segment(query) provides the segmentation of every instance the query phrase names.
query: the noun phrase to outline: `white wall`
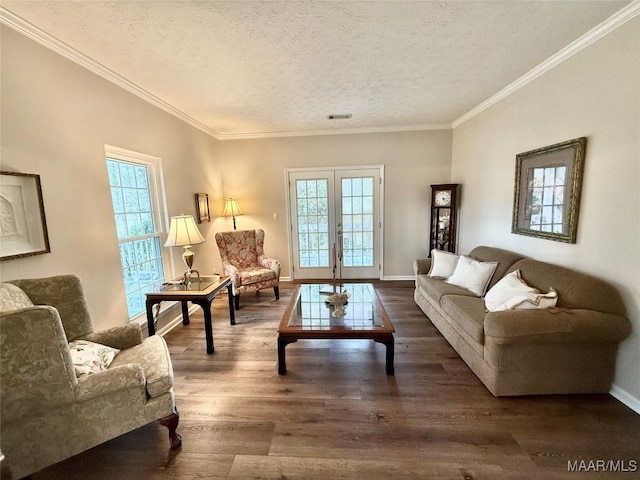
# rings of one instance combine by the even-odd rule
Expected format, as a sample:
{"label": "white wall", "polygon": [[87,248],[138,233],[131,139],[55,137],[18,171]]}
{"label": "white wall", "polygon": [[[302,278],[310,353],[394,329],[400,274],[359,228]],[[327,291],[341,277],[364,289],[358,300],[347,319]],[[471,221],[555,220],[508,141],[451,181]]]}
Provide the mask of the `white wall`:
{"label": "white wall", "polygon": [[[385,276],[391,278],[410,277],[413,258],[428,254],[429,184],[448,182],[451,174],[451,130],[242,140],[220,142],[4,26],[1,31],[2,64],[1,155],[2,170],[40,174],[52,253],[1,262],[2,280],[73,273],[81,276],[97,329],[124,323],[127,318],[103,147],[108,144],[162,158],[169,215],[195,212],[194,192],[208,193],[213,222],[199,226],[208,242],[194,247],[197,268],[206,273],[221,269],[214,233],[232,228],[230,219],[220,217],[224,199],[230,196],[238,198],[246,215],[238,218],[239,228],[265,228],[267,253],[283,260],[283,276],[289,276],[285,173],[286,167],[365,165],[385,164]],[[177,273],[183,270],[178,250],[173,255]],[[276,222],[272,216],[275,211],[280,215]]]}
{"label": "white wall", "polygon": [[[169,215],[195,214],[195,192],[204,192],[220,197],[220,175],[218,170],[219,142],[196,129],[6,27],[1,27],[1,154],[2,170],[40,174],[52,253],[5,261],[0,264],[2,280],[74,273],[82,278],[92,316],[97,329],[126,323],[128,319],[103,145],[108,144],[160,157],[163,164]],[[194,247],[197,264],[210,265],[218,250],[212,240]],[[177,272],[183,271],[178,250],[174,256]],[[201,230],[206,237],[211,232],[211,224],[204,224]]]}
{"label": "white wall", "polygon": [[[265,228],[265,253],[281,260],[285,278],[291,276],[288,252],[285,168],[363,165],[385,165],[384,268],[383,274],[385,278],[411,277],[413,259],[428,254],[430,184],[448,182],[451,174],[451,130],[430,131],[299,137],[224,141],[221,145],[221,166],[223,173],[225,195],[237,198],[245,215],[237,218],[239,228]],[[220,230],[232,228],[230,220],[220,219],[213,227]],[[278,220],[273,220],[273,213],[278,213]]]}
{"label": "white wall", "polygon": [[[285,173],[286,167],[365,165],[385,164],[385,276],[390,278],[411,277],[413,258],[428,254],[429,184],[448,182],[451,174],[451,130],[242,140],[220,142],[4,26],[2,30],[1,152],[2,170],[40,174],[52,253],[1,262],[2,280],[75,273],[83,279],[90,309],[98,329],[125,323],[127,317],[103,146],[108,144],[162,158],[169,215],[195,212],[194,192],[209,193],[212,222],[199,226],[208,242],[194,247],[197,268],[205,273],[222,270],[213,234],[232,228],[230,219],[220,217],[225,197],[237,197],[246,215],[238,218],[239,228],[265,228],[267,253],[283,260],[283,276],[289,276]],[[173,255],[177,273],[183,270],[178,250]],[[279,219],[274,222],[272,214],[279,213]]]}
{"label": "white wall", "polygon": [[[460,251],[467,252],[476,245],[483,244],[510,249],[538,259],[567,266],[606,279],[616,286],[623,295],[634,330],[632,336],[620,345],[615,383],[619,396],[630,395],[637,409],[640,404],[640,52],[640,17],[632,20],[510,96],[454,129],[453,146],[452,181],[463,183],[461,216]],[[516,154],[582,136],[588,137],[577,243],[567,244],[511,234],[512,205]]]}

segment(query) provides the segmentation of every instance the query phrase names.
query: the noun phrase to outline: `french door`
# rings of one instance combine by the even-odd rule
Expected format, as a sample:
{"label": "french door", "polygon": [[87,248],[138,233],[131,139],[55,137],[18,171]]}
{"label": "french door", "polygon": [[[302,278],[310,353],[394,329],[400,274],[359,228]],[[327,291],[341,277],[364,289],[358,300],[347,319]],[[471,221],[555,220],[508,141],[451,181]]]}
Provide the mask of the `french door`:
{"label": "french door", "polygon": [[288,172],[293,275],[294,279],[332,279],[335,270],[336,277],[346,279],[380,278],[381,270],[381,229],[382,167],[377,167],[323,169],[313,170],[292,170]]}

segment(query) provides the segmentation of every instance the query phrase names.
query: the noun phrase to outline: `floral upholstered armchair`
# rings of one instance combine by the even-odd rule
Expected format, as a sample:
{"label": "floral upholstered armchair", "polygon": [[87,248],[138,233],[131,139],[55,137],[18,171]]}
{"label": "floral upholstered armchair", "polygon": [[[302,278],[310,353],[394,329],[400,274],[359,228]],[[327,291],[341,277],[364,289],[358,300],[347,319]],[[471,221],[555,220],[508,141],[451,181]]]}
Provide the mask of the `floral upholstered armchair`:
{"label": "floral upholstered armchair", "polygon": [[215,237],[219,249],[223,267],[226,274],[231,277],[236,310],[239,309],[239,303],[240,293],[251,292],[273,287],[276,300],[279,299],[279,290],[280,264],[278,260],[266,257],[264,253],[264,231],[260,229],[252,230],[223,232],[217,233]]}
{"label": "floral upholstered armchair", "polygon": [[128,324],[95,333],[79,277],[68,275],[48,278],[16,280],[0,284],[0,402],[1,424],[0,449],[5,456],[13,478],[21,478],[39,470],[155,420],[168,427],[171,448],[178,448],[182,441],[176,431],[178,418],[173,391],[173,371],[168,349],[164,339],[157,335],[143,340],[138,325]]}

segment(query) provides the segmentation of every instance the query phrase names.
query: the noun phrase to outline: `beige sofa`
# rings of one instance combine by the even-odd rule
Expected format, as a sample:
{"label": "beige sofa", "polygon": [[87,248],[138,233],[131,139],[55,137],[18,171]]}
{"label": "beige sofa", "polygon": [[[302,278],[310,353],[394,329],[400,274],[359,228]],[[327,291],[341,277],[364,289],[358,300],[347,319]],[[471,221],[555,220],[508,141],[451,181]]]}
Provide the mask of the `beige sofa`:
{"label": "beige sofa", "polygon": [[508,273],[519,270],[524,281],[544,293],[553,287],[558,293],[557,307],[537,310],[511,310],[488,312],[483,299],[464,289],[428,276],[432,259],[419,259],[414,261],[415,283],[415,301],[491,393],[496,396],[543,394],[592,393],[608,392],[614,377],[617,345],[630,334],[630,323],[627,319],[624,305],[618,292],[610,285],[596,278],[565,268],[527,258],[516,253],[480,245],[467,255],[482,262],[493,261],[499,263],[487,289],[489,289]]}

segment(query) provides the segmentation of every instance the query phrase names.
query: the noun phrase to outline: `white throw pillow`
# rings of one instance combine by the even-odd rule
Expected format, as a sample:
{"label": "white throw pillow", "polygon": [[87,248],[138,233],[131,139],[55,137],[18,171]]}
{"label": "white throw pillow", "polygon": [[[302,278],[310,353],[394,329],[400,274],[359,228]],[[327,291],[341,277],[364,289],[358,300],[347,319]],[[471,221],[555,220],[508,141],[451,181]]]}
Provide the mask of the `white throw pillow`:
{"label": "white throw pillow", "polygon": [[77,377],[91,374],[106,370],[113,361],[115,357],[120,351],[120,350],[104,345],[84,340],[77,340],[69,343],[71,357]]}
{"label": "white throw pillow", "polygon": [[460,256],[456,254],[435,249],[433,248],[431,258],[431,267],[428,274],[428,277],[445,279],[451,276],[454,271]]}
{"label": "white throw pillow", "polygon": [[552,287],[549,293],[543,294],[539,292],[536,288],[530,286],[523,281],[520,275],[520,271],[517,270],[506,275],[491,288],[487,293],[485,297],[485,306],[489,312],[516,309],[542,309],[552,307],[556,305],[558,297],[557,293]]}
{"label": "white throw pillow", "polygon": [[459,259],[453,274],[445,282],[467,289],[479,297],[483,296],[490,281],[498,265],[498,262],[483,262],[475,260],[463,254]]}

